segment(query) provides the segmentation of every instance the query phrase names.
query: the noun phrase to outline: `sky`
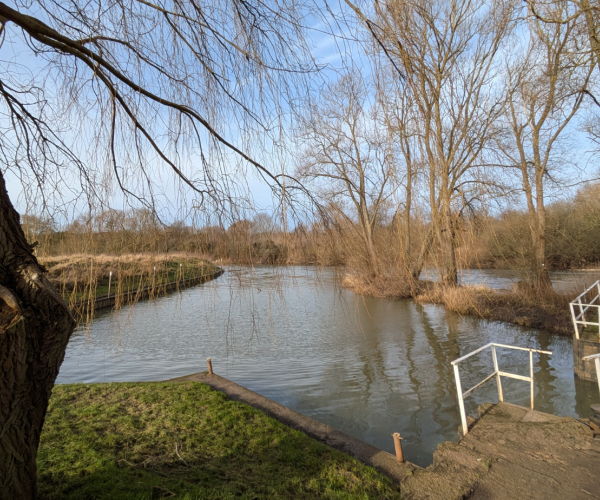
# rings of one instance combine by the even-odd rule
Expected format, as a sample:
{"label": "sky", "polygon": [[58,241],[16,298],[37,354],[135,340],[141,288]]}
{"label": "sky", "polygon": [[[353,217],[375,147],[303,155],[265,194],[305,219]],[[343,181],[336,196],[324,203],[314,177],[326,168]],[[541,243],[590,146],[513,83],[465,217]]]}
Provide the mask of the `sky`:
{"label": "sky", "polygon": [[[356,45],[350,48],[350,42],[341,38],[340,26],[332,25],[326,15],[320,19],[307,15],[309,44],[314,62],[323,69],[310,84],[314,91],[325,82],[332,79],[343,64],[342,58],[350,51],[358,64]],[[51,74],[44,71],[46,62],[43,57],[35,57],[19,29],[8,24],[7,35],[0,49],[0,64],[6,74],[10,72],[22,75],[21,80],[36,80],[46,86],[47,95],[57,94],[61,91],[52,81]],[[177,220],[190,213],[189,209],[194,203],[193,196],[181,189],[181,183],[163,168],[156,168],[151,175],[151,181],[165,220]],[[86,211],[86,199],[80,195],[82,190],[78,174],[65,172],[63,182],[45,187],[49,212],[59,213],[59,219],[71,218]],[[252,198],[257,211],[272,211],[277,200],[273,199],[271,188],[252,167],[239,168],[239,160],[233,155],[227,155],[228,168],[239,188]],[[76,123],[71,123],[61,135],[63,140],[80,151],[80,158],[101,178],[107,166],[102,164],[102,159],[90,154],[84,147],[91,141],[92,133]],[[5,173],[9,194],[19,212],[40,211],[42,198],[26,189],[14,171]],[[254,155],[249,153],[277,173],[279,169],[293,170],[294,152],[271,147],[266,153]],[[113,183],[110,193],[105,195],[105,199],[112,208],[123,209],[135,201],[126,196],[115,187]],[[224,128],[226,139],[246,151],[247,138],[241,137],[244,132],[234,125]],[[195,162],[200,162],[198,151],[188,151],[181,162],[193,176]],[[205,144],[210,140],[206,133],[201,136]],[[328,7],[335,10],[344,4],[332,5]],[[91,100],[94,96],[90,94],[83,97]],[[8,2],[9,6],[17,8],[14,3]],[[123,156],[120,160],[124,163],[128,160]]]}
{"label": "sky", "polygon": [[[319,0],[314,6],[321,16],[308,15],[305,20],[309,28],[307,34],[312,56],[322,70],[310,81],[309,90],[316,95],[322,86],[335,80],[339,72],[351,62],[353,71],[359,71],[368,79],[371,75],[371,64],[360,45],[353,40],[354,29],[336,21],[332,15],[346,14],[346,19],[353,19],[347,14],[344,2],[327,2]],[[165,222],[180,220],[193,214],[194,196],[181,188],[180,182],[162,168],[151,169],[150,182],[159,202],[160,212]],[[63,181],[44,189],[48,196],[48,211],[62,221],[75,218],[78,214],[87,212],[86,196],[81,196],[81,185],[77,174],[65,171]],[[271,212],[275,209],[277,200],[273,198],[270,188],[252,167],[239,167],[239,158],[228,154],[225,163],[233,181],[244,191],[242,198],[248,196],[252,198],[252,205],[257,212]],[[18,66],[21,78],[27,78],[36,74],[43,78],[44,59],[35,57],[19,32],[9,25],[8,33],[0,50],[0,66],[4,71],[10,67],[14,72]],[[101,180],[108,166],[102,162],[102,155],[91,154],[86,148],[91,140],[91,131],[77,123],[70,123],[62,134],[63,139],[81,152],[82,159]],[[19,212],[38,212],[41,207],[41,197],[24,189],[19,179],[9,172],[6,177],[9,194]],[[275,170],[282,169],[292,173],[298,152],[292,148],[271,148],[255,156]],[[591,146],[578,131],[576,123],[571,130],[577,137],[572,145],[571,158],[577,158],[577,162],[586,175],[596,175],[595,158],[586,153]],[[123,195],[113,181],[111,189],[102,195],[108,205],[116,209],[127,209],[130,205],[137,206],[137,202]],[[225,127],[227,139],[244,150],[247,143],[258,152],[256,139],[248,139],[240,127],[232,125]],[[578,170],[567,167],[567,175],[572,181],[573,188],[549,193],[549,200],[572,196],[582,176]],[[199,161],[198,151],[187,151],[181,163],[190,172],[194,172],[194,163]],[[60,89],[54,85],[51,79],[46,79],[44,83],[49,94],[58,93]],[[125,147],[119,160],[124,164],[128,161]],[[147,158],[150,168],[155,160],[152,155]],[[83,99],[93,99],[91,92]],[[205,142],[209,140],[204,133],[201,138]],[[285,139],[284,146],[288,146],[292,143]],[[15,7],[15,3],[9,2],[10,6]],[[158,117],[167,121],[168,117]],[[290,109],[284,105],[282,110]],[[287,130],[291,137],[293,131]]]}

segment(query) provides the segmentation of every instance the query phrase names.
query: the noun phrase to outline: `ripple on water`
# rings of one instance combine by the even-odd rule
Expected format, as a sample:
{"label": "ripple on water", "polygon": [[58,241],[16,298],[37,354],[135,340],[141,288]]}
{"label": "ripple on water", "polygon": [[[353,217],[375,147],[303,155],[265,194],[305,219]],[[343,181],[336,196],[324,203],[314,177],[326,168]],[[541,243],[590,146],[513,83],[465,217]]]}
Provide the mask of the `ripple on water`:
{"label": "ripple on water", "polygon": [[[213,281],[152,302],[139,303],[115,313],[101,312],[87,330],[79,329],[70,340],[58,383],[162,380],[206,370],[205,358],[212,357],[215,372],[285,405],[393,453],[392,432],[401,432],[406,459],[423,466],[430,464],[433,451],[444,440],[456,440],[459,423],[451,361],[491,341],[552,350],[553,357],[536,357],[536,409],[562,415],[585,416],[591,402],[599,402],[597,384],[573,380],[571,340],[512,325],[455,315],[436,305],[421,305],[409,300],[391,302],[357,296],[338,287],[339,277],[334,270],[305,267],[274,268],[268,267],[249,268],[237,267]],[[483,354],[461,368],[464,387],[471,386],[492,370],[491,356]],[[528,404],[529,391],[527,383],[506,381],[506,400],[519,404]],[[503,352],[499,357],[502,369],[525,372],[528,354]],[[468,411],[475,412],[477,404],[497,400],[495,384],[489,383],[468,402]],[[510,279],[502,274],[497,280]]]}

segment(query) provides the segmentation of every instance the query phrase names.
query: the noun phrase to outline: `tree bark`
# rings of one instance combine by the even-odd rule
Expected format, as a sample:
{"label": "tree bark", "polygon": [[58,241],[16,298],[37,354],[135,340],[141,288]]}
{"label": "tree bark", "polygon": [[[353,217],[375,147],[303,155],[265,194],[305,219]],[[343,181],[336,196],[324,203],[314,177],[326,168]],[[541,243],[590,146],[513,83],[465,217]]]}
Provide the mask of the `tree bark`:
{"label": "tree bark", "polygon": [[593,11],[590,5],[589,0],[581,0],[580,5],[585,14],[586,22],[590,44],[592,50],[594,55],[595,62],[600,70],[600,42],[598,38],[597,29]]}
{"label": "tree bark", "polygon": [[534,261],[533,265],[535,284],[536,288],[541,291],[547,291],[553,289],[547,268],[545,266],[546,254],[546,213],[544,201],[544,197],[543,174],[545,169],[538,168],[536,171],[536,213],[531,215],[536,216],[535,224],[532,224],[532,240],[534,248],[533,250]]}
{"label": "tree bark", "polygon": [[0,500],[32,499],[37,495],[37,471],[36,456],[50,395],[75,323],[67,305],[54,289],[44,274],[45,270],[37,261],[20,225],[19,215],[10,202],[3,177],[0,170]]}
{"label": "tree bark", "polygon": [[456,258],[454,236],[454,227],[453,229],[451,214],[447,213],[443,213],[443,218],[441,234],[442,248],[442,254],[443,266],[441,276],[441,280],[443,284],[453,286],[458,283],[457,276]]}
{"label": "tree bark", "polygon": [[440,193],[441,201],[441,213],[440,238],[442,254],[442,259],[441,280],[443,284],[452,286],[457,284],[457,271],[455,250],[454,231],[452,220],[450,193],[449,188],[444,185]]}
{"label": "tree bark", "polygon": [[432,223],[425,238],[422,243],[420,251],[416,261],[412,269],[411,273],[414,280],[419,280],[419,278],[430,250],[433,243],[435,230],[433,223]]}

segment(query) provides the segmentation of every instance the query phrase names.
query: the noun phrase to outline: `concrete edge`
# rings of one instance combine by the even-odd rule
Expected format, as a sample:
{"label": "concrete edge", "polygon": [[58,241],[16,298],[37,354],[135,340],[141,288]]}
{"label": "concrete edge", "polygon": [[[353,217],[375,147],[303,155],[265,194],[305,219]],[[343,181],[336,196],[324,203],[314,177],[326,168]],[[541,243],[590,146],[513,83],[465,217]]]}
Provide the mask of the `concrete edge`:
{"label": "concrete edge", "polygon": [[393,480],[399,483],[419,467],[409,462],[399,463],[393,455],[358,439],[354,438],[300,413],[258,394],[216,374],[210,375],[206,372],[202,372],[170,380],[166,382],[183,382],[190,381],[203,383],[227,395],[230,399],[247,404],[284,424],[309,436],[339,451],[352,456],[367,465],[373,467]]}

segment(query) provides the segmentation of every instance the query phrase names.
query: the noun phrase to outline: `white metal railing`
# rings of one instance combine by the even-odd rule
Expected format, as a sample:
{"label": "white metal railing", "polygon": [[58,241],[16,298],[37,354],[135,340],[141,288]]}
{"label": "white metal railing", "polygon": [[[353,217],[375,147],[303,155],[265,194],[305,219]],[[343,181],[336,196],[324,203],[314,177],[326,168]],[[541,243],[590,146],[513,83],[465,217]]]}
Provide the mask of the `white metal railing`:
{"label": "white metal railing", "polygon": [[599,389],[600,391],[600,353],[592,355],[586,356],[581,359],[586,360],[594,360],[597,378]]}
{"label": "white metal railing", "polygon": [[[465,410],[464,399],[491,379],[495,377],[497,384],[499,401],[503,403],[504,399],[501,381],[501,377],[505,377],[530,382],[531,411],[534,409],[534,382],[533,359],[533,353],[545,354],[552,355],[551,351],[540,350],[508,345],[494,343],[490,343],[474,351],[451,362],[453,366],[456,383],[457,392],[462,425],[464,435],[468,434],[468,427]],[[459,364],[463,361],[489,348],[491,348],[494,367],[494,372],[465,392],[462,392],[462,388],[459,371]],[[529,351],[530,376],[527,377],[502,371],[499,368],[496,348],[504,348],[525,351]]]}
{"label": "white metal railing", "polygon": [[[569,303],[575,332],[576,339],[579,339],[579,325],[583,325],[585,327],[589,325],[596,326],[599,328],[599,336],[600,334],[600,279]],[[587,321],[585,315],[588,310],[594,307],[597,309],[598,315],[598,322]],[[587,295],[595,289],[595,295],[590,301],[587,296]]]}

